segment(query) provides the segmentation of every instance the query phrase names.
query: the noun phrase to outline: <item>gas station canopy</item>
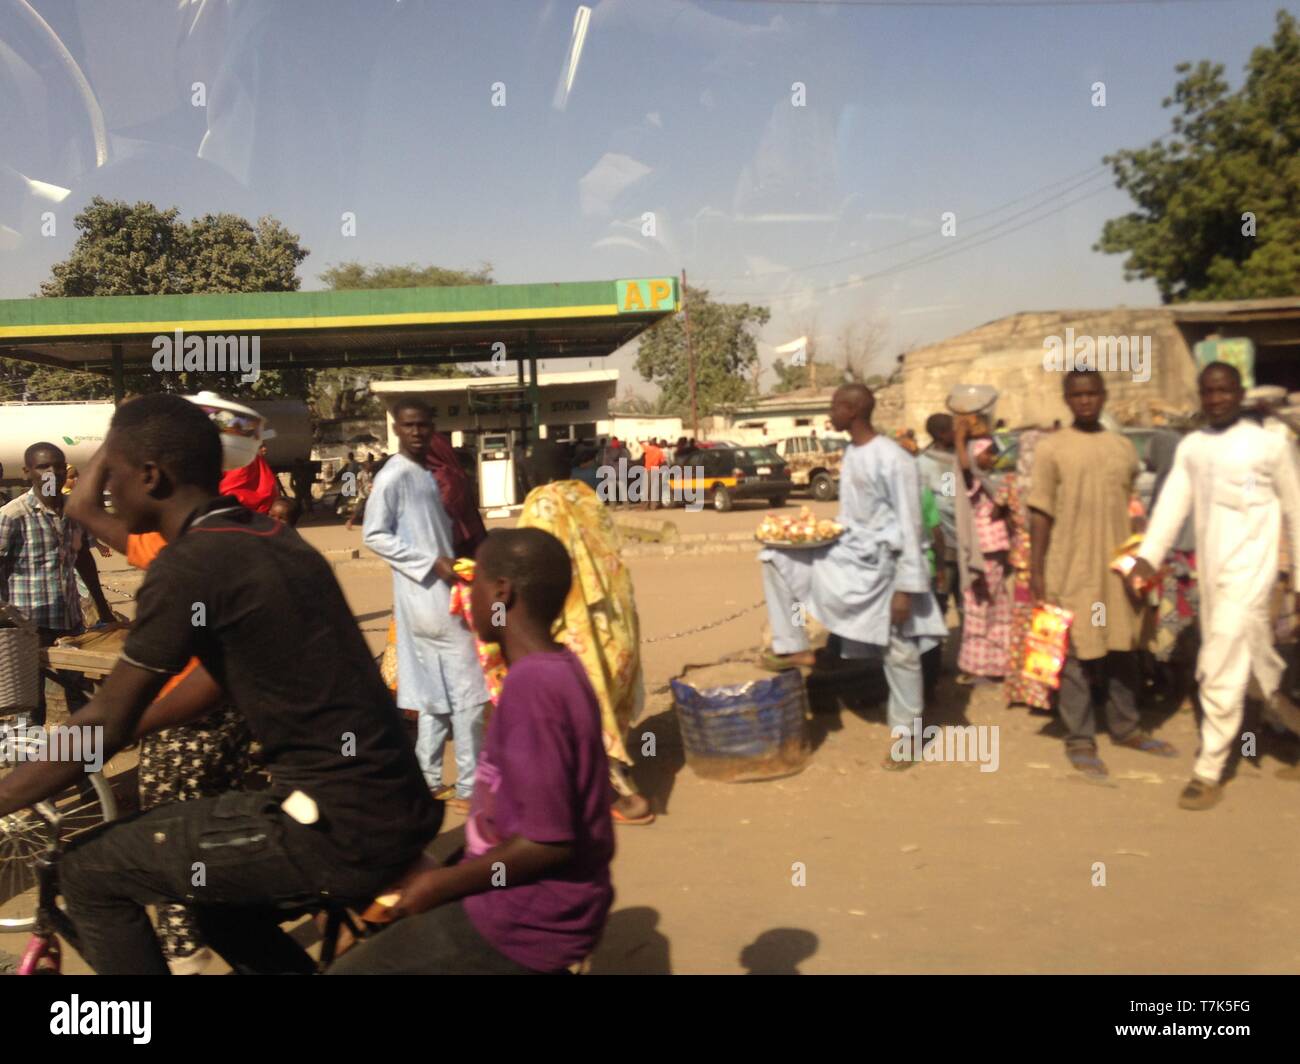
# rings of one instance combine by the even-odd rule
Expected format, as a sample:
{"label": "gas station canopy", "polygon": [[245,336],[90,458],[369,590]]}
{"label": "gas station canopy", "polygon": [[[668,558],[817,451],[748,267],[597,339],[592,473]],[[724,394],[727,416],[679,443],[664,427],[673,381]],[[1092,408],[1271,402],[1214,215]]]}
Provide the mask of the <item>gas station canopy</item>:
{"label": "gas station canopy", "polygon": [[0,356],[61,368],[113,374],[151,369],[161,336],[171,341],[175,334],[257,338],[261,369],[310,368],[490,361],[605,357],[680,306],[676,277],[583,282],[307,292],[24,299],[0,301]]}

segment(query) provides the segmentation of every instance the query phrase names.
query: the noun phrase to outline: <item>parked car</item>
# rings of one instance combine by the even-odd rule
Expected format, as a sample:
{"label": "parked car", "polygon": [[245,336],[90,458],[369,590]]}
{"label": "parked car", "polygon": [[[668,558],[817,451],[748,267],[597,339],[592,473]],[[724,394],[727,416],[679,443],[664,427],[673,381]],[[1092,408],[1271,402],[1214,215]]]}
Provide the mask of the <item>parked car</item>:
{"label": "parked car", "polygon": [[809,490],[813,497],[821,502],[837,498],[841,464],[847,444],[842,438],[807,435],[784,438],[776,443],[774,450],[789,465],[791,480],[795,487]]}
{"label": "parked car", "polygon": [[693,451],[680,464],[680,472],[671,482],[675,497],[683,490],[702,491],[710,504],[719,512],[731,511],[736,500],[759,498],[767,500],[773,507],[783,507],[793,488],[789,467],[771,448],[742,446],[714,447]]}

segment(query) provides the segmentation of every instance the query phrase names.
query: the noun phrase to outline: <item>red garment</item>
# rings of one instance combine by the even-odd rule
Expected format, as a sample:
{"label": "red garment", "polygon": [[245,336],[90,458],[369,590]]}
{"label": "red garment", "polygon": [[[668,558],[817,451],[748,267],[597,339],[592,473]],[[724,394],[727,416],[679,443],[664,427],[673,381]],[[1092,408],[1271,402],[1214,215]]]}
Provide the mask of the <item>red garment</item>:
{"label": "red garment", "polygon": [[448,438],[441,433],[433,432],[425,454],[425,467],[433,474],[439,486],[440,495],[453,527],[454,550],[457,557],[473,558],[478,547],[487,536],[487,531],[474,501],[469,480],[459,462]]}
{"label": "red garment", "polygon": [[245,507],[258,513],[267,514],[278,493],[278,487],[274,473],[269,463],[259,454],[250,465],[224,473],[218,491],[223,495],[232,495]]}
{"label": "red garment", "polygon": [[644,465],[646,469],[653,469],[665,463],[665,456],[663,450],[654,444],[647,444],[643,450]]}

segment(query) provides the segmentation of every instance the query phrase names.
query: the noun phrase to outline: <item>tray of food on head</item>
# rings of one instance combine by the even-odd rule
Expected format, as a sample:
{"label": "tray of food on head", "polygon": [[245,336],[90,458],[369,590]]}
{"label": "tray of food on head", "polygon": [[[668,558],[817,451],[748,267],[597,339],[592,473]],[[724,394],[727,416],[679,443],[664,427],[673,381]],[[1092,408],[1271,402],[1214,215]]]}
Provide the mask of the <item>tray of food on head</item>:
{"label": "tray of food on head", "polygon": [[765,546],[779,549],[794,550],[813,549],[826,546],[836,541],[844,532],[843,526],[831,519],[818,519],[808,507],[802,507],[797,515],[792,517],[766,514],[755,533],[756,538]]}

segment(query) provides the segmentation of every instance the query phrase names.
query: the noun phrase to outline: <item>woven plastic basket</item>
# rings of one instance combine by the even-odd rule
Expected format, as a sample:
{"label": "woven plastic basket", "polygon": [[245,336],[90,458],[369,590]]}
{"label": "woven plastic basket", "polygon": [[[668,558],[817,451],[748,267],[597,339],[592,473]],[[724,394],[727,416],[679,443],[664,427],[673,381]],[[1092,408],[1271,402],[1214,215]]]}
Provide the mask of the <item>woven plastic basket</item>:
{"label": "woven plastic basket", "polygon": [[802,678],[798,670],[788,670],[768,678],[727,686],[698,689],[684,677],[670,681],[688,765],[699,777],[726,782],[738,782],[780,778],[803,770],[810,754],[806,733],[807,702]]}
{"label": "woven plastic basket", "polygon": [[8,715],[17,712],[33,710],[37,707],[40,681],[40,651],[38,630],[21,611],[6,603],[0,602],[0,642],[0,714]]}

